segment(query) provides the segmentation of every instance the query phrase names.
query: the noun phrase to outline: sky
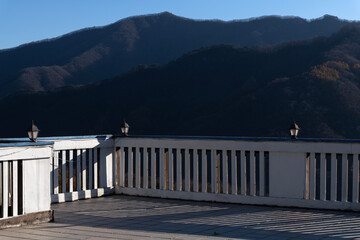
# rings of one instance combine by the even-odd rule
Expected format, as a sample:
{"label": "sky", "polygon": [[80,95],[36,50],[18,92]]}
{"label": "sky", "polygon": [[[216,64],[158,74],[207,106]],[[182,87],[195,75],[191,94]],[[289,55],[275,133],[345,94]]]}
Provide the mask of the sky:
{"label": "sky", "polygon": [[226,21],[237,19],[245,19],[267,15],[296,16],[308,19],[318,18],[326,14],[334,15],[342,19],[355,20],[360,20],[360,0],[239,0],[0,0],[0,49],[11,48],[29,42],[56,37],[82,28],[106,25],[130,16],[157,13],[167,11],[179,16],[196,19],[218,19]]}

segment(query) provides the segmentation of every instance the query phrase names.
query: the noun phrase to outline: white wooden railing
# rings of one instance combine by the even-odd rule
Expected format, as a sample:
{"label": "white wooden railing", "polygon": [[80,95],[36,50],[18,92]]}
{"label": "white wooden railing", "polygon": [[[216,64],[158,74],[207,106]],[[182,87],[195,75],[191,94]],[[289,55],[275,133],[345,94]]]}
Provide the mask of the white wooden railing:
{"label": "white wooden railing", "polygon": [[41,138],[40,141],[54,141],[54,151],[51,166],[50,178],[51,182],[51,188],[50,190],[52,202],[62,202],[101,196],[114,192],[113,183],[113,154],[114,148],[113,139],[109,136],[80,136],[78,137],[68,137],[46,138]]}
{"label": "white wooden railing", "polygon": [[116,155],[116,193],[123,194],[169,198],[237,203],[332,209],[345,209],[360,210],[359,199],[359,164],[360,142],[355,141],[307,140],[237,138],[174,137],[173,137],[119,137],[115,139]]}
{"label": "white wooden railing", "polygon": [[[0,143],[0,220],[7,220],[6,224],[1,223],[1,227],[9,225],[18,225],[23,220],[12,220],[18,216],[35,213],[43,213],[34,217],[40,222],[44,216],[48,221],[51,217],[50,208],[50,197],[47,193],[50,187],[48,175],[49,169],[49,164],[52,154],[52,142],[33,143],[27,142],[18,142],[14,140],[10,140],[6,143]],[[25,221],[32,222],[29,218]]]}

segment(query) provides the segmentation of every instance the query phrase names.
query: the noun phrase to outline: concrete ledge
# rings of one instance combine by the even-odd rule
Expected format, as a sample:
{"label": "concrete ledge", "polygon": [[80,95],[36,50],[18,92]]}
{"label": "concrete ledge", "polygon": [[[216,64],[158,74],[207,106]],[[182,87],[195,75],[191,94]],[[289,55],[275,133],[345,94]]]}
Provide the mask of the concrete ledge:
{"label": "concrete ledge", "polygon": [[53,221],[54,219],[54,214],[53,210],[48,210],[50,211],[44,211],[35,213],[31,213],[13,217],[8,218],[0,220],[0,229],[4,229],[5,228],[22,226],[47,222]]}
{"label": "concrete ledge", "polygon": [[112,187],[108,187],[110,188],[103,188],[87,190],[72,192],[62,193],[51,195],[51,202],[54,203],[70,202],[79,200],[83,199],[87,199],[99,197],[107,195],[110,195],[115,193],[115,189]]}

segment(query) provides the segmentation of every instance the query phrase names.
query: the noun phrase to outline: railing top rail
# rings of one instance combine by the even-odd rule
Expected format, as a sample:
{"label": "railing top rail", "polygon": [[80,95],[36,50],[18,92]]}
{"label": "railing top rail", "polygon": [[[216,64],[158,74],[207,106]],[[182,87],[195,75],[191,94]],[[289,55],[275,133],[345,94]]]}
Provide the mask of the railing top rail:
{"label": "railing top rail", "polygon": [[320,142],[327,143],[360,143],[360,139],[326,139],[300,138],[296,139],[286,138],[264,137],[225,137],[221,136],[217,137],[209,136],[138,136],[135,135],[131,136],[125,136],[127,137],[119,136],[113,136],[116,137],[120,137],[126,139],[126,138],[133,139],[138,139],[136,138],[145,139],[165,139],[178,140],[176,139],[183,140],[214,140],[243,141],[266,142],[307,142],[322,143]]}
{"label": "railing top rail", "polygon": [[9,147],[16,147],[33,146],[37,146],[52,145],[55,143],[51,141],[41,142],[29,142],[31,141],[25,142],[18,142],[14,141],[10,142],[2,143],[2,141],[0,141],[0,148]]}
{"label": "railing top rail", "polygon": [[[65,136],[47,137],[40,137],[39,136],[38,141],[48,141],[63,140],[82,139],[105,139],[113,136],[111,135],[85,135],[83,136]],[[0,138],[0,143],[19,142],[29,142],[29,139],[27,138]]]}

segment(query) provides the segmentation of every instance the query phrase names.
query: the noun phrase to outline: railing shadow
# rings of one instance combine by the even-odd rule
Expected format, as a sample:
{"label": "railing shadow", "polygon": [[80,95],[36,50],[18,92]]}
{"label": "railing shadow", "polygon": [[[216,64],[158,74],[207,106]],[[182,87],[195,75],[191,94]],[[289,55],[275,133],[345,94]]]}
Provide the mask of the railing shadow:
{"label": "railing shadow", "polygon": [[[53,205],[55,212],[55,224],[50,227],[54,229],[59,228],[59,231],[65,231],[66,227],[76,228],[76,226],[89,227],[90,231],[109,231],[105,229],[136,231],[146,231],[151,233],[184,234],[207,237],[216,237],[258,239],[262,237],[285,238],[295,238],[302,237],[312,239],[324,238],[331,239],[360,237],[360,215],[350,212],[344,212],[282,208],[275,208],[259,206],[252,206],[188,201],[157,199],[140,197],[118,196],[114,195],[102,198],[70,203]],[[82,228],[85,232],[88,228]]]}

